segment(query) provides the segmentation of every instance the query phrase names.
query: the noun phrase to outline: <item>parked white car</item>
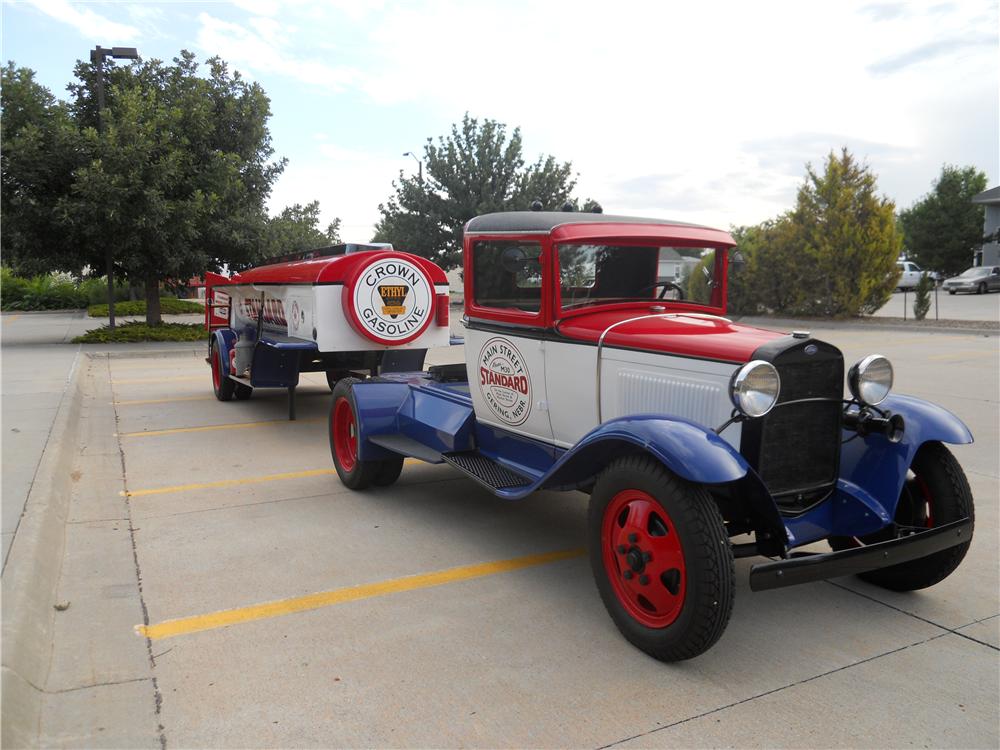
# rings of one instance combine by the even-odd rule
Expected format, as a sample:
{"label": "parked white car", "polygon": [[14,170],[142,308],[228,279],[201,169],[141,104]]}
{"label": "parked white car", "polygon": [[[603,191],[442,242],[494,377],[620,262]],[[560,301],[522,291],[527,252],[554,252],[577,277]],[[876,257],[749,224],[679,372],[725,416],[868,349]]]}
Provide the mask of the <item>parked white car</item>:
{"label": "parked white car", "polygon": [[918,266],[914,261],[897,261],[897,266],[900,272],[899,281],[897,287],[900,290],[910,290],[915,289],[922,275],[926,273],[936,284],[939,280],[938,274],[931,271],[925,271]]}

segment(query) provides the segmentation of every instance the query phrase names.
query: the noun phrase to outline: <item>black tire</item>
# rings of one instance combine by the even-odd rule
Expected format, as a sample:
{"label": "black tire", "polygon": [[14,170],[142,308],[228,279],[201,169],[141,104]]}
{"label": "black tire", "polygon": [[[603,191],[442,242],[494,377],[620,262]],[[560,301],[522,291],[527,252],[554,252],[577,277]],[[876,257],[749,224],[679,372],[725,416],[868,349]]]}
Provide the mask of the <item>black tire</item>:
{"label": "black tire", "polygon": [[[624,457],[610,464],[597,479],[589,504],[588,537],[591,565],[598,591],[613,621],[627,640],[656,659],[669,662],[688,659],[703,653],[721,637],[731,616],[735,593],[734,555],[717,504],[702,486],[691,484],[673,474],[648,455]],[[635,496],[651,510],[643,527],[649,538],[629,533],[627,538],[632,547],[625,551],[626,544],[616,544],[613,537],[631,529],[622,519],[623,512],[631,519],[632,508],[619,510],[623,497]],[[673,535],[679,548],[673,553],[682,563],[682,570],[673,569],[657,573],[656,558],[661,555],[655,540],[665,543]],[[672,595],[681,590],[683,598],[673,603],[656,587],[663,585]],[[667,602],[666,609],[656,610],[656,595]],[[660,617],[668,622],[661,626],[650,623]],[[637,605],[649,610],[636,617]],[[641,574],[647,564],[651,575]],[[650,497],[656,502],[650,505],[643,497]],[[669,606],[680,607],[670,613]],[[640,592],[649,592],[648,600]]]}
{"label": "black tire", "polygon": [[[357,458],[357,435],[358,413],[353,393],[353,384],[360,382],[357,378],[348,377],[340,379],[333,390],[333,403],[331,407],[328,430],[331,454],[337,473],[344,485],[351,489],[362,490],[372,485],[381,486],[389,486],[397,480],[401,472],[404,460],[402,455],[383,460],[363,461]],[[349,420],[351,427],[346,426]]]}
{"label": "black tire", "polygon": [[326,376],[327,382],[331,392],[335,390],[337,384],[344,376],[341,371],[331,370],[326,370]]}
{"label": "black tire", "polygon": [[955,295],[956,293],[957,292],[953,290],[949,290],[948,293],[950,295]]}
{"label": "black tire", "polygon": [[987,285],[985,282],[981,282],[977,288],[977,294],[979,295],[986,294],[988,291]]}
{"label": "black tire", "polygon": [[[894,520],[896,524],[911,527],[935,527],[967,517],[974,520],[974,502],[969,484],[962,468],[947,447],[938,442],[929,442],[920,447],[911,465],[911,474],[904,485]],[[859,578],[886,589],[903,592],[922,589],[935,585],[955,571],[965,556],[971,543],[971,534],[970,541],[911,562],[859,574]],[[848,537],[833,537],[829,541],[832,548],[838,550],[889,540],[904,534],[894,525],[877,533],[854,540]]]}
{"label": "black tire", "polygon": [[225,373],[225,369],[220,350],[216,341],[212,341],[210,354],[211,360],[213,383],[213,390],[216,398],[220,401],[230,401],[233,397],[235,390],[237,384],[228,377]]}
{"label": "black tire", "polygon": [[237,400],[247,400],[251,398],[253,391],[252,387],[242,383],[235,383],[235,396]]}

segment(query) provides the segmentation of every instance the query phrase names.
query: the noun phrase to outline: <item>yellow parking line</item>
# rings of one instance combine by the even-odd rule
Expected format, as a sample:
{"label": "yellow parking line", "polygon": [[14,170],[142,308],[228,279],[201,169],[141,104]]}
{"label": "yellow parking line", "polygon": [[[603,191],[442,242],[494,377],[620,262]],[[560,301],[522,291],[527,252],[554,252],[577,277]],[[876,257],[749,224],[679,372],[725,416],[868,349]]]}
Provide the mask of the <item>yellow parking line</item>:
{"label": "yellow parking line", "polygon": [[160,436],[184,433],[265,427],[323,422],[327,418],[312,418],[293,421],[287,419],[214,425],[193,427],[187,427],[123,433],[119,433],[119,437],[127,438],[138,437]]}
{"label": "yellow parking line", "polygon": [[[311,477],[333,475],[337,473],[334,468],[282,473],[235,479],[231,479],[147,489],[124,491],[118,494],[128,497],[135,497],[164,494],[203,489],[219,488],[284,480]],[[407,458],[403,463],[408,465],[423,463],[417,459]]]}
{"label": "yellow parking line", "polygon": [[16,321],[21,315],[11,315],[7,316],[2,316],[3,323],[8,323]]}
{"label": "yellow parking line", "polygon": [[188,381],[204,381],[208,382],[210,375],[206,372],[205,374],[194,376],[178,376],[162,378],[133,378],[112,380],[112,385],[135,384],[158,383]]}
{"label": "yellow parking line", "polygon": [[127,406],[151,404],[194,401],[211,400],[216,400],[214,396],[191,396],[189,397],[180,397],[156,399],[145,399],[117,401],[111,403],[116,406]]}
{"label": "yellow parking line", "polygon": [[586,550],[577,548],[464,566],[368,584],[341,588],[297,597],[167,621],[150,625],[136,625],[136,632],[153,640],[187,634],[296,613],[363,599],[443,585],[583,556]]}

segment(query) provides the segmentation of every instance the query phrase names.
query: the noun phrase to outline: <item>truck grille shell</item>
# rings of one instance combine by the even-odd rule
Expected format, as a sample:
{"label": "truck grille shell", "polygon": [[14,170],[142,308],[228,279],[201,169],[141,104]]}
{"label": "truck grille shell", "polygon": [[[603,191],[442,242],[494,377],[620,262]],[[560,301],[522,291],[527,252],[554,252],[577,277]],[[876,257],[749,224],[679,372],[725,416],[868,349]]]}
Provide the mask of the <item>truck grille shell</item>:
{"label": "truck grille shell", "polygon": [[839,471],[844,373],[843,356],[837,348],[820,341],[786,338],[765,346],[755,353],[754,358],[772,362],[782,382],[778,402],[766,416],[744,422],[741,451],[756,471],[782,510],[791,513],[801,512],[824,499],[835,484]]}

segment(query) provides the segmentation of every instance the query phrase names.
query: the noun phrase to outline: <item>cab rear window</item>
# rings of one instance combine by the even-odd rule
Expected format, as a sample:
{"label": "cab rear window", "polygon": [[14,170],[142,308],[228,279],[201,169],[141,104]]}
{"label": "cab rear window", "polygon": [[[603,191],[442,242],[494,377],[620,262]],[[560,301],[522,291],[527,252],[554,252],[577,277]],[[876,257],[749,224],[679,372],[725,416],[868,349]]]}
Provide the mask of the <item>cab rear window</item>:
{"label": "cab rear window", "polygon": [[473,297],[475,305],[490,308],[538,312],[541,308],[542,280],[541,243],[528,241],[498,240],[476,241],[473,246]]}

